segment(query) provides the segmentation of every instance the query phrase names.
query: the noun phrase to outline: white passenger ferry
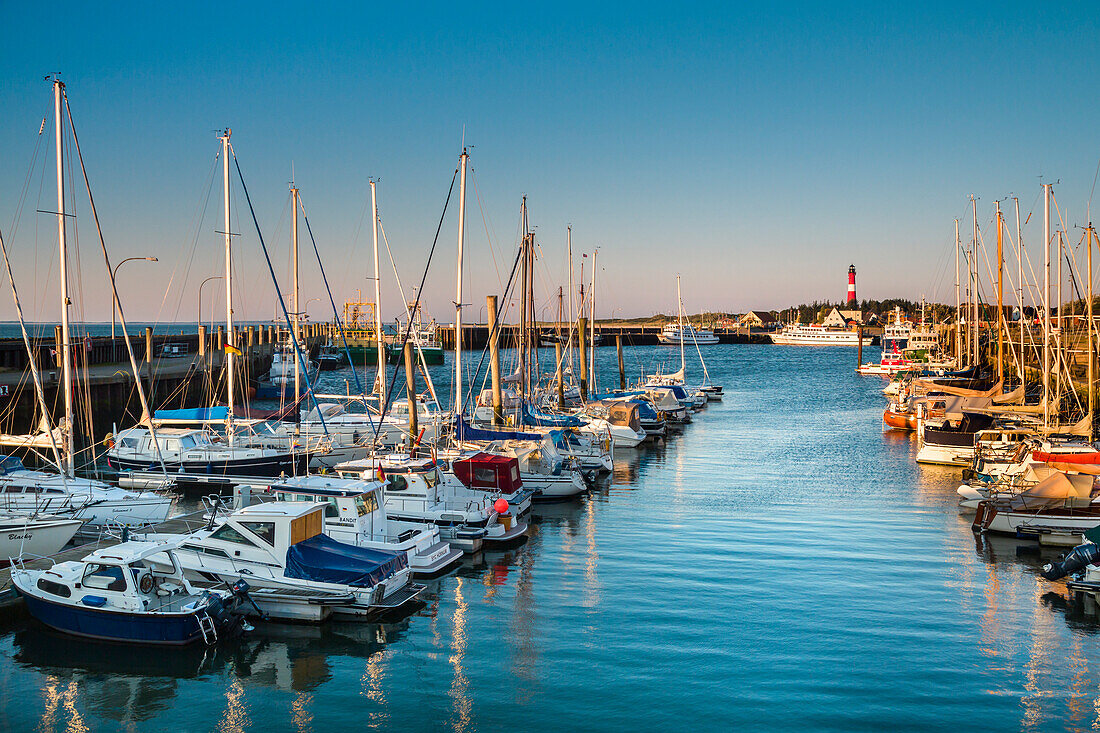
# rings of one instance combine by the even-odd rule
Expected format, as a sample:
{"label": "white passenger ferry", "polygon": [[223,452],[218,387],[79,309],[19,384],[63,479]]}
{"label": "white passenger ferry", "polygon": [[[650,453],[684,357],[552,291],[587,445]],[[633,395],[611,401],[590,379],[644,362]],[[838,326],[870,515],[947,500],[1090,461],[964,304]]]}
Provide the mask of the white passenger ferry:
{"label": "white passenger ferry", "polygon": [[[784,345],[831,345],[858,346],[860,342],[859,333],[855,330],[831,328],[818,325],[791,324],[785,327],[780,331],[771,335],[772,343]],[[864,345],[871,345],[872,337],[866,335],[862,337]]]}

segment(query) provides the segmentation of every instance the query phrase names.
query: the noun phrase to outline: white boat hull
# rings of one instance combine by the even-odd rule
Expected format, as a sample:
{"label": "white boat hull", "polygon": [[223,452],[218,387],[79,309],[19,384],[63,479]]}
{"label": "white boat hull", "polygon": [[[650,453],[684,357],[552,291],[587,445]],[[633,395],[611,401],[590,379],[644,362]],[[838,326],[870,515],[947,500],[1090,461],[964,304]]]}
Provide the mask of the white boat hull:
{"label": "white boat hull", "polygon": [[75,519],[33,518],[24,518],[14,517],[0,522],[0,566],[8,564],[8,559],[24,554],[46,556],[53,555],[63,548],[74,536],[83,523]]}

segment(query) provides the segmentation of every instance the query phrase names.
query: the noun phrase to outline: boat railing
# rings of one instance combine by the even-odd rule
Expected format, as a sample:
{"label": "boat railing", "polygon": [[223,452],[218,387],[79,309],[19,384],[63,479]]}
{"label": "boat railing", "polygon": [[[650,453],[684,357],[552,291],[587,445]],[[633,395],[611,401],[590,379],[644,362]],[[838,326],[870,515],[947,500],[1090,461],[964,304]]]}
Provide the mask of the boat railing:
{"label": "boat railing", "polygon": [[40,555],[32,553],[20,553],[19,555],[7,557],[12,570],[24,572],[32,568],[25,567],[28,562],[52,562],[53,558],[49,556]]}

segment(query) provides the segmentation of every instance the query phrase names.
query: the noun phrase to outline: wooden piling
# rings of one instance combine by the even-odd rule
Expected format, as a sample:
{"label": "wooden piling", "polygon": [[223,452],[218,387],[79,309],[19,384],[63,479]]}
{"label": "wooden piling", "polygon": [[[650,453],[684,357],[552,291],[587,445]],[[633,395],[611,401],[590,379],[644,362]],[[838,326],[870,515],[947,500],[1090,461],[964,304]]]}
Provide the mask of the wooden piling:
{"label": "wooden piling", "polygon": [[564,410],[565,406],[563,377],[562,352],[562,345],[559,340],[555,340],[556,375],[558,402],[558,408]]}
{"label": "wooden piling", "polygon": [[580,390],[582,401],[587,402],[588,398],[588,382],[587,347],[586,341],[587,337],[587,325],[588,319],[582,316],[578,320],[578,352],[580,367]]}
{"label": "wooden piling", "polygon": [[154,381],[153,366],[153,331],[152,327],[146,327],[145,332],[145,337],[147,373],[147,390],[149,402],[152,402],[153,398]]}
{"label": "wooden piling", "polygon": [[618,363],[620,390],[625,392],[626,388],[625,368],[624,361],[622,341],[622,335],[620,333],[616,335],[616,344]]}

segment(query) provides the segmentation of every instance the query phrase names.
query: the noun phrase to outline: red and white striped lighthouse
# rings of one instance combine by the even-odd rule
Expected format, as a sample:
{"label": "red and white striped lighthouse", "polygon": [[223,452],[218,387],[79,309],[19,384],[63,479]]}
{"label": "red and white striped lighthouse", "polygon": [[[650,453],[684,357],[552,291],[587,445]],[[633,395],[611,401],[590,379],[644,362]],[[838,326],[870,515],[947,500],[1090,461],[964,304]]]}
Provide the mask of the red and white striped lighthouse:
{"label": "red and white striped lighthouse", "polygon": [[849,268],[848,275],[847,304],[850,306],[857,306],[856,287],[856,270],[853,263]]}

